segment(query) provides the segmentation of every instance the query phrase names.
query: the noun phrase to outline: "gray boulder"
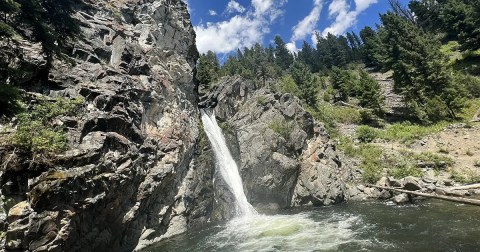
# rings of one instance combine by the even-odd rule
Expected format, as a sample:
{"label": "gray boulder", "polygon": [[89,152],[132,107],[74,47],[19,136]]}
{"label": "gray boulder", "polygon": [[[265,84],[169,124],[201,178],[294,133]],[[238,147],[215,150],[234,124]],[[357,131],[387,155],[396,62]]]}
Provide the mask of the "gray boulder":
{"label": "gray boulder", "polygon": [[392,201],[397,204],[401,204],[408,203],[410,200],[408,195],[404,193],[401,194],[397,195],[396,196],[392,198],[394,199]]}
{"label": "gray boulder", "polygon": [[419,179],[415,177],[409,176],[405,178],[404,179],[404,184],[403,186],[405,190],[414,191],[419,190],[423,187],[419,184]]}

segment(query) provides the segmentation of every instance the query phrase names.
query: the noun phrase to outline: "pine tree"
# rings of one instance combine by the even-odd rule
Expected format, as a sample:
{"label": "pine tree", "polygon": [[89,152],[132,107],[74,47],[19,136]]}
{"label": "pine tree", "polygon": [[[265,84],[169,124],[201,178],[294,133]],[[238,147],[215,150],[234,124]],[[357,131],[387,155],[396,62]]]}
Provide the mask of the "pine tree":
{"label": "pine tree", "polygon": [[358,92],[359,92],[358,97],[361,106],[367,108],[372,109],[376,115],[381,116],[384,112],[383,108],[384,104],[385,98],[382,93],[380,84],[365,71],[360,71],[360,78]]}
{"label": "pine tree", "polygon": [[446,119],[454,119],[456,115],[464,106],[461,92],[459,92],[446,69],[445,59],[440,50],[440,42],[432,35],[426,33],[415,24],[399,16],[390,12],[380,16],[386,32],[385,43],[388,49],[388,56],[387,66],[394,71],[393,75],[396,89],[402,92],[404,100],[411,111],[417,118],[424,122],[431,122]]}
{"label": "pine tree", "polygon": [[310,44],[305,41],[304,40],[302,47],[302,48],[298,53],[297,61],[298,60],[305,64],[309,67],[312,72],[316,72],[318,71],[318,67],[315,61],[316,51]]}
{"label": "pine tree", "polygon": [[349,45],[351,49],[352,55],[352,61],[356,61],[360,59],[360,54],[361,44],[359,44],[352,33],[348,32],[347,33],[347,37]]}
{"label": "pine tree", "polygon": [[200,55],[197,66],[197,72],[196,77],[200,84],[201,85],[203,85],[207,87],[213,82],[218,79],[219,75],[220,66],[217,58],[214,52],[210,51],[209,51],[205,54]]}
{"label": "pine tree", "polygon": [[418,25],[422,27],[424,30],[432,32],[446,32],[448,40],[458,40],[461,45],[461,49],[466,50],[475,50],[480,49],[480,1],[462,0],[416,0],[410,2],[409,7],[415,14]]}
{"label": "pine tree", "polygon": [[378,33],[370,27],[368,25],[360,31],[360,36],[363,42],[363,46],[362,50],[363,60],[366,66],[370,67],[374,67],[380,69],[383,64],[385,60],[386,48],[382,41],[380,34],[380,30]]}
{"label": "pine tree", "polygon": [[301,62],[295,61],[291,68],[291,74],[293,79],[297,85],[300,91],[300,98],[306,102],[309,106],[316,107],[317,103],[317,96],[318,90],[315,84],[315,79],[310,70],[308,66]]}
{"label": "pine tree", "polygon": [[287,48],[285,43],[280,36],[276,35],[274,41],[276,46],[275,48],[275,52],[276,64],[283,70],[287,70],[293,62],[293,58],[294,59],[292,55]]}
{"label": "pine tree", "polygon": [[343,70],[337,67],[333,67],[330,74],[330,78],[332,85],[336,92],[335,99],[333,100],[338,101],[342,101],[347,102],[350,96],[355,96],[358,92],[357,93],[358,85],[358,78],[351,73],[351,72],[347,70]]}

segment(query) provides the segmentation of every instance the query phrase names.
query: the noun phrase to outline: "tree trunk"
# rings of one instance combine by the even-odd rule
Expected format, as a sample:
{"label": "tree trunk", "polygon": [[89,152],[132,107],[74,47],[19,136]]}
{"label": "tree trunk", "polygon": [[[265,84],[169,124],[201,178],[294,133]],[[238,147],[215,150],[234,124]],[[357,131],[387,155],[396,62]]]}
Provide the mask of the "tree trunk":
{"label": "tree trunk", "polygon": [[368,185],[368,186],[381,189],[388,190],[396,192],[404,193],[412,195],[424,197],[428,198],[432,198],[444,200],[454,202],[472,205],[480,206],[480,200],[475,199],[471,199],[460,197],[445,196],[441,195],[434,194],[424,193],[413,191],[404,190],[395,188],[378,186],[374,185]]}

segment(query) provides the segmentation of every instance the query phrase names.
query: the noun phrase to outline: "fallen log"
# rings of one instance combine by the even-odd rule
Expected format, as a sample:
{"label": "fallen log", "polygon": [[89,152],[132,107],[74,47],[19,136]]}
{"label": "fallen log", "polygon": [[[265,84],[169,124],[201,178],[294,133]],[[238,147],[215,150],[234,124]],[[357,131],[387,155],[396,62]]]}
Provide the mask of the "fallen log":
{"label": "fallen log", "polygon": [[394,192],[404,193],[412,195],[419,196],[427,198],[432,198],[444,200],[454,202],[472,205],[480,206],[480,200],[475,199],[471,199],[460,197],[446,196],[434,194],[417,192],[415,191],[410,191],[396,188],[379,186],[375,185],[367,185],[367,186],[385,190],[396,191]]}
{"label": "fallen log", "polygon": [[465,186],[451,187],[447,189],[451,190],[465,190],[476,189],[480,188],[480,183],[476,184],[466,185]]}

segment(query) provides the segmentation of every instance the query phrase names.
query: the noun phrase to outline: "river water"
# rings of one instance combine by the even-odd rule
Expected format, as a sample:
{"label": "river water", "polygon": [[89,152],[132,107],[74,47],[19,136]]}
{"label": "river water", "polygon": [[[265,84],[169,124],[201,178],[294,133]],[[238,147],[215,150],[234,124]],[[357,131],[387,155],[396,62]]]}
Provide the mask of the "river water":
{"label": "river water", "polygon": [[480,251],[480,207],[470,206],[434,200],[430,200],[413,205],[399,206],[383,202],[363,202],[347,203],[328,207],[299,209],[283,211],[272,215],[260,215],[251,217],[234,219],[228,222],[211,224],[199,230],[191,230],[186,233],[161,242],[144,250],[153,252],[168,251],[226,251],[230,252],[237,251],[463,251]]}

